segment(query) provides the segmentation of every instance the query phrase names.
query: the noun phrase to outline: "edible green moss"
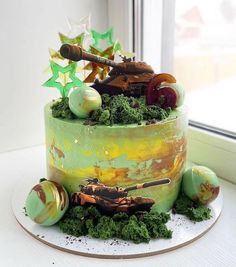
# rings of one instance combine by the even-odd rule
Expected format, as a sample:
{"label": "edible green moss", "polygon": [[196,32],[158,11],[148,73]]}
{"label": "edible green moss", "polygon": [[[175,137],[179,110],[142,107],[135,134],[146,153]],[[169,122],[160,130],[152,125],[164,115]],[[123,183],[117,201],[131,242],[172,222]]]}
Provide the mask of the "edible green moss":
{"label": "edible green moss", "polygon": [[83,235],[87,235],[92,237],[101,239],[118,238],[136,243],[141,243],[143,242],[148,243],[153,238],[172,238],[172,231],[167,228],[165,224],[167,223],[170,218],[169,214],[154,212],[138,212],[130,216],[125,213],[118,213],[110,216],[101,214],[94,206],[85,207],[81,206],[77,206],[69,208],[69,209],[63,218],[58,224],[62,232],[78,237]]}
{"label": "edible green moss", "polygon": [[[171,109],[165,110],[157,106],[153,105],[146,106],[144,97],[137,98],[124,96],[124,95],[109,96],[108,94],[102,94],[102,107],[99,109],[92,112],[90,116],[84,123],[93,125],[97,124],[110,126],[114,124],[132,124],[134,123],[141,124],[142,121],[147,120],[148,124],[153,123],[165,119],[169,116]],[[76,119],[76,116],[70,111],[69,104],[69,97],[64,97],[54,103],[51,107],[52,112],[52,116],[56,118],[69,119]]]}
{"label": "edible green moss", "polygon": [[131,124],[136,123],[140,124],[144,120],[151,121],[152,124],[158,120],[162,120],[168,117],[171,109],[165,110],[155,105],[149,106],[146,105],[144,97],[136,98],[132,97],[128,97],[123,95],[110,96],[105,93],[102,97],[102,107],[99,109],[93,112],[87,122],[94,122],[98,124],[108,125],[112,125],[116,123],[119,124]]}
{"label": "edible green moss", "polygon": [[71,111],[69,107],[69,98],[67,97],[62,97],[64,98],[60,98],[60,100],[55,101],[55,102],[51,107],[52,112],[52,116],[56,118],[69,119],[75,119],[76,117]]}
{"label": "edible green moss", "polygon": [[191,221],[198,222],[210,219],[211,217],[211,209],[204,205],[202,205],[199,203],[195,202],[188,198],[185,194],[181,193],[175,203],[173,207],[173,211],[174,213],[186,215]]}

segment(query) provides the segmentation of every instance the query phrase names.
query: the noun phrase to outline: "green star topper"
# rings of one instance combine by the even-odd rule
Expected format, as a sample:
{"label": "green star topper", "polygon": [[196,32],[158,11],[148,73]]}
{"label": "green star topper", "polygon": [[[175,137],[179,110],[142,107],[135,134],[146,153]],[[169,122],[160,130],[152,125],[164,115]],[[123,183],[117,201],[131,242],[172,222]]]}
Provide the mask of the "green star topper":
{"label": "green star topper", "polygon": [[83,47],[84,37],[85,37],[85,33],[82,33],[73,38],[71,38],[61,33],[59,33],[59,37],[62,44],[68,43],[69,44],[79,45],[79,46]]}
{"label": "green star topper", "polygon": [[113,39],[113,29],[111,28],[106,31],[107,32],[101,33],[94,30],[91,30],[92,38],[93,38],[93,42],[92,46],[93,46],[98,49],[101,50],[101,48],[99,46],[99,42],[102,40],[106,40],[108,46],[112,46],[114,44]]}
{"label": "green star topper", "polygon": [[[59,65],[53,61],[50,61],[50,66],[52,73],[53,74],[51,78],[44,83],[43,86],[48,87],[52,87],[57,88],[60,92],[62,97],[67,97],[71,88],[78,86],[79,87],[83,85],[83,82],[75,76],[76,72],[77,65],[76,62],[71,63],[67,66],[63,67]],[[59,79],[60,81],[57,80]]]}

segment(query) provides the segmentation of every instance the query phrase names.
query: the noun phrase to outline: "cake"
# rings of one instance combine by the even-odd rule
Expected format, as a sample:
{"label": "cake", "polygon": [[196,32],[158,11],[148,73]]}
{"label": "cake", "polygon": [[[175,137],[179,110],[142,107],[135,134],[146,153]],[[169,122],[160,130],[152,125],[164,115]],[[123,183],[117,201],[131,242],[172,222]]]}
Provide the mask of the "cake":
{"label": "cake", "polygon": [[[85,183],[85,179],[90,177],[96,178],[105,185],[113,187],[125,187],[170,177],[170,184],[158,187],[151,187],[130,192],[130,196],[141,196],[153,198],[155,203],[153,208],[159,211],[168,211],[172,206],[178,195],[186,160],[186,143],[187,114],[185,106],[176,107],[176,102],[166,119],[150,124],[145,121],[131,124],[95,125],[85,125],[85,119],[78,118],[71,120],[52,117],[52,102],[45,106],[45,123],[48,178],[63,185],[71,193],[78,191],[80,185]],[[144,95],[148,85],[159,78],[158,82],[160,87],[164,82],[168,82],[173,76],[167,74],[155,75],[151,67],[144,63],[128,62],[123,62],[119,64],[104,58],[92,55],[75,46],[66,44],[61,47],[61,54],[70,59],[79,60],[84,58],[108,65],[113,65],[110,77],[101,82],[92,85],[102,95],[108,93],[114,97],[121,94],[138,97],[137,94]],[[124,76],[126,76],[126,82],[123,86]],[[169,89],[169,85],[160,89]]]}
{"label": "cake", "polygon": [[[184,103],[184,92],[173,75],[165,73],[155,74],[151,66],[143,62],[137,62],[125,56],[130,54],[124,52],[119,43],[114,43],[104,51],[91,45],[87,50],[74,40],[81,40],[81,36],[71,39],[66,37],[59,51],[51,51],[50,67],[53,75],[44,85],[58,88],[62,97],[47,104],[44,110],[46,142],[47,179],[33,187],[26,200],[26,213],[36,223],[47,226],[59,223],[60,230],[73,236],[89,235],[96,238],[106,239],[116,237],[137,243],[148,242],[153,238],[171,238],[173,232],[165,225],[171,217],[169,212],[184,214],[194,221],[202,221],[211,217],[210,210],[206,205],[217,197],[219,190],[217,176],[207,168],[197,166],[185,172],[187,143],[187,109]],[[77,75],[78,69],[77,62],[83,60],[83,72],[91,71],[82,82]],[[122,62],[113,61],[116,51],[122,56]],[[63,66],[56,62],[54,58],[68,62]],[[57,81],[62,76],[63,84]]]}

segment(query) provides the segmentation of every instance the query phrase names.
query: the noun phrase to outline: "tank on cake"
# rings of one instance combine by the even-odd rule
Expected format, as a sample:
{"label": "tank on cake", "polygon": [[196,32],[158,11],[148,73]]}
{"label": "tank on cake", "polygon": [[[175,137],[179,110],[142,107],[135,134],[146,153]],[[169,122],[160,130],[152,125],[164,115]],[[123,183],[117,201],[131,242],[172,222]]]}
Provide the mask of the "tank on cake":
{"label": "tank on cake", "polygon": [[152,67],[144,62],[135,62],[130,59],[123,58],[123,62],[117,63],[111,60],[95,55],[85,52],[81,47],[73,45],[67,44],[63,44],[60,49],[60,52],[63,57],[75,61],[85,60],[100,64],[106,65],[113,68],[109,73],[109,77],[104,80],[100,81],[96,80],[92,87],[94,88],[101,94],[108,93],[106,94],[114,95],[123,94],[127,96],[141,96],[145,94],[145,90],[149,82],[153,77],[155,75]]}
{"label": "tank on cake", "polygon": [[98,179],[88,179],[88,185],[80,185],[80,191],[73,194],[72,197],[72,204],[77,205],[94,205],[98,208],[104,212],[113,213],[122,212],[129,213],[133,213],[137,211],[150,211],[151,207],[156,202],[151,198],[137,196],[135,197],[129,197],[127,193],[133,190],[141,189],[153,186],[168,184],[170,183],[170,179],[166,178],[154,181],[139,184],[125,188],[119,187],[112,187],[106,186],[98,181]]}

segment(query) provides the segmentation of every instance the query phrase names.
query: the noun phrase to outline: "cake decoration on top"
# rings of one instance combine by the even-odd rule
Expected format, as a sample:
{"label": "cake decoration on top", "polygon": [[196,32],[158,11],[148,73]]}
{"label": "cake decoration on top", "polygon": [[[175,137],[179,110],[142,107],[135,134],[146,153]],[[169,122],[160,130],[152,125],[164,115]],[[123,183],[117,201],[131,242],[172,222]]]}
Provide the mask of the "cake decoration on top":
{"label": "cake decoration on top", "polygon": [[100,108],[102,104],[102,100],[100,95],[96,90],[91,87],[84,85],[83,86],[74,90],[71,93],[69,97],[69,107],[72,112],[79,118],[85,118],[89,117],[90,112],[94,111]]}
{"label": "cake decoration on top", "polygon": [[[53,87],[58,88],[61,93],[61,96],[64,97],[68,95],[70,89],[76,86],[81,86],[85,83],[89,83],[94,82],[94,79],[98,76],[101,80],[105,78],[110,69],[110,68],[104,65],[91,62],[85,64],[84,60],[81,65],[80,65],[65,58],[61,56],[60,52],[49,47],[50,61],[50,72],[54,75],[42,85],[48,87]],[[126,58],[133,57],[134,54],[123,50],[119,40],[113,41],[113,28],[108,29],[105,33],[100,33],[90,28],[90,16],[81,19],[79,24],[69,18],[68,20],[70,27],[70,31],[68,36],[62,33],[59,33],[59,38],[62,44],[67,44],[79,46],[85,51],[110,59],[114,59],[115,55],[125,56]],[[100,40],[103,40],[108,38],[107,42],[109,46],[103,49],[99,46]],[[74,83],[70,81],[71,77],[69,77],[71,67],[73,70],[73,78],[81,82]],[[61,73],[55,73],[58,68]],[[63,91],[68,91],[65,95]],[[81,33],[78,29],[83,30]],[[73,30],[75,27],[77,30]],[[57,80],[60,78],[60,81]]]}
{"label": "cake decoration on top", "polygon": [[[87,60],[92,64],[101,65],[114,68],[108,73],[109,77],[99,81],[96,77],[93,69],[89,77],[89,81],[93,81],[92,87],[96,89],[101,95],[103,100],[100,108],[98,105],[93,109],[89,109],[90,112],[85,116],[77,113],[77,117],[82,118],[89,118],[85,123],[112,125],[116,123],[123,124],[129,124],[136,123],[141,124],[144,119],[152,123],[165,119],[169,116],[170,111],[183,103],[183,93],[179,91],[180,86],[176,83],[176,79],[172,75],[164,73],[160,74],[155,74],[151,66],[143,62],[136,62],[123,56],[123,62],[117,63],[111,59],[87,52],[79,46],[68,44],[63,44],[60,49],[61,55],[69,60],[76,62],[83,60]],[[74,98],[73,91],[70,96],[70,102],[77,103],[71,110],[75,115],[76,113],[72,111],[76,109],[81,109],[81,106],[86,106],[85,101],[77,96]],[[56,102],[52,107],[52,110],[59,108]],[[76,90],[82,90],[82,88]]]}
{"label": "cake decoration on top", "polygon": [[[52,106],[52,116],[63,119],[86,119],[86,124],[99,124],[112,125],[115,123],[124,124],[141,123],[146,119],[146,124],[155,123],[168,117],[171,110],[172,110],[183,104],[184,92],[181,86],[176,83],[176,79],[172,75],[164,73],[155,74],[151,66],[144,62],[136,62],[132,60],[134,53],[125,51],[118,40],[113,41],[113,29],[109,28],[103,32],[99,32],[91,28],[90,15],[83,18],[78,22],[68,18],[70,30],[68,34],[59,33],[61,44],[60,50],[56,50],[49,48],[50,58],[50,70],[52,75],[43,85],[47,87],[54,87],[58,89],[61,95],[61,99],[58,99]],[[117,109],[125,113],[120,117],[128,119],[118,119],[116,114],[111,113],[114,111],[117,112]],[[118,55],[122,58],[122,62],[117,63],[115,59]],[[101,41],[106,41],[107,47],[101,47]],[[110,95],[110,100],[105,103],[100,101],[109,98],[105,95]],[[111,103],[115,103],[116,109],[111,107]],[[109,101],[109,108],[107,105]]]}
{"label": "cake decoration on top", "polygon": [[[64,67],[58,64],[51,60],[50,62],[50,66],[52,71],[52,77],[43,84],[44,86],[57,88],[59,91],[62,97],[67,97],[71,88],[79,87],[83,85],[82,81],[75,75],[76,71],[77,64],[73,62]],[[62,79],[62,83],[61,83],[57,81],[59,77]]]}

